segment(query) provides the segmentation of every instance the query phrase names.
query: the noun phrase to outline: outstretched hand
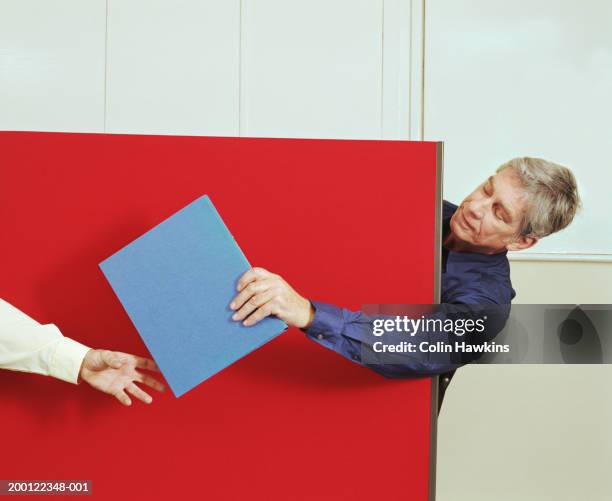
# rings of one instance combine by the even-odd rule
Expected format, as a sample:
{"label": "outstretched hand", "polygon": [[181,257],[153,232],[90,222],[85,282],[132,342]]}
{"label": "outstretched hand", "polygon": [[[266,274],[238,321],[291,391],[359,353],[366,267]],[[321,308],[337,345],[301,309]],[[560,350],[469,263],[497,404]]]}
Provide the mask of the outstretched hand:
{"label": "outstretched hand", "polygon": [[122,404],[129,406],[132,402],[128,394],[148,404],[152,402],[152,397],[136,385],[135,381],[144,384],[158,391],[165,391],[165,385],[149,375],[139,370],[160,371],[154,361],[126,353],[92,349],[86,354],[81,367],[79,377],[94,388],[117,398]]}

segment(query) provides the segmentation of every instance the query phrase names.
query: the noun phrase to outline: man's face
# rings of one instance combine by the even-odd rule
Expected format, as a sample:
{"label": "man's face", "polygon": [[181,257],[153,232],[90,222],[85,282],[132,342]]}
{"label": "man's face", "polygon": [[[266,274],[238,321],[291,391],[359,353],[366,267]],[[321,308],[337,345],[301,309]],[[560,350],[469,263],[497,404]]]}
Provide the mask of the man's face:
{"label": "man's face", "polygon": [[486,254],[492,254],[508,250],[520,250],[530,247],[536,243],[537,239],[526,237],[517,237],[522,219],[527,206],[527,196],[516,173],[509,167],[490,177],[465,198],[451,219],[450,226],[455,239],[460,242],[464,250]]}

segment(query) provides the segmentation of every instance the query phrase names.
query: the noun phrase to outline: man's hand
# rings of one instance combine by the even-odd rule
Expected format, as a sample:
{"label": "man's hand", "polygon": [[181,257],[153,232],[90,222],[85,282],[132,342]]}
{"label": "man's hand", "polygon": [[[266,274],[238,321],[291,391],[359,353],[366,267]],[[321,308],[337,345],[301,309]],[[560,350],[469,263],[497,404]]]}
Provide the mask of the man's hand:
{"label": "man's hand", "polygon": [[237,286],[239,293],[230,304],[230,308],[236,311],[232,317],[233,320],[239,321],[244,320],[243,325],[252,326],[267,316],[274,315],[288,324],[300,328],[307,328],[311,323],[314,315],[314,311],[310,301],[300,295],[281,277],[262,268],[255,267],[246,272],[239,280]]}
{"label": "man's hand", "polygon": [[126,392],[146,403],[152,403],[152,397],[136,385],[135,382],[143,383],[156,390],[165,391],[165,386],[154,378],[137,370],[142,369],[160,372],[153,360],[124,353],[105,350],[96,350],[92,349],[86,354],[81,367],[79,376],[94,388],[105,393],[115,396],[121,403],[127,406],[131,405],[131,400]]}

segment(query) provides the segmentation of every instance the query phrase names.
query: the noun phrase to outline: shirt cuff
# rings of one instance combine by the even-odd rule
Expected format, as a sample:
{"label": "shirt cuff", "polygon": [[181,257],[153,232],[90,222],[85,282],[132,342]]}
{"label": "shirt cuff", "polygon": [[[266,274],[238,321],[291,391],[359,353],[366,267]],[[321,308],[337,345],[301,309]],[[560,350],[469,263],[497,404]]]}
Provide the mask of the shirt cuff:
{"label": "shirt cuff", "polygon": [[81,366],[84,358],[90,348],[78,342],[64,336],[59,342],[49,364],[49,375],[70,383],[77,384]]}
{"label": "shirt cuff", "polygon": [[304,332],[309,335],[324,334],[336,336],[340,336],[344,329],[344,318],[342,308],[332,305],[316,301],[311,301],[315,311],[312,323]]}

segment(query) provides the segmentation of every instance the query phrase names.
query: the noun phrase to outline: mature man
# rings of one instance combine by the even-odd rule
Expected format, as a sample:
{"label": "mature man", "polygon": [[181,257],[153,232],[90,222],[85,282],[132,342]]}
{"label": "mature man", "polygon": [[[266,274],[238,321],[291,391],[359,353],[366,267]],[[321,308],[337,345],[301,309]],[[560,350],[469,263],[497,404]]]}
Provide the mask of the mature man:
{"label": "mature man", "polygon": [[[507,251],[520,251],[534,246],[541,238],[561,230],[570,224],[580,204],[575,177],[568,168],[537,158],[524,157],[511,160],[500,167],[457,206],[445,201],[443,207],[442,268],[442,305],[432,316],[443,319],[456,316],[472,317],[479,311],[477,306],[489,308],[491,325],[482,340],[491,339],[502,329],[509,312],[509,306],[515,294],[511,284]],[[470,357],[434,357],[420,352],[393,357],[377,357],[372,347],[373,317],[304,298],[279,276],[260,268],[252,268],[241,277],[238,284],[238,294],[229,306],[237,312],[232,317],[248,326],[253,325],[269,315],[275,315],[290,325],[303,329],[310,338],[355,362],[366,365],[387,376],[428,375],[444,373],[470,361]],[[431,340],[443,333],[421,332],[414,333],[417,339]]]}

